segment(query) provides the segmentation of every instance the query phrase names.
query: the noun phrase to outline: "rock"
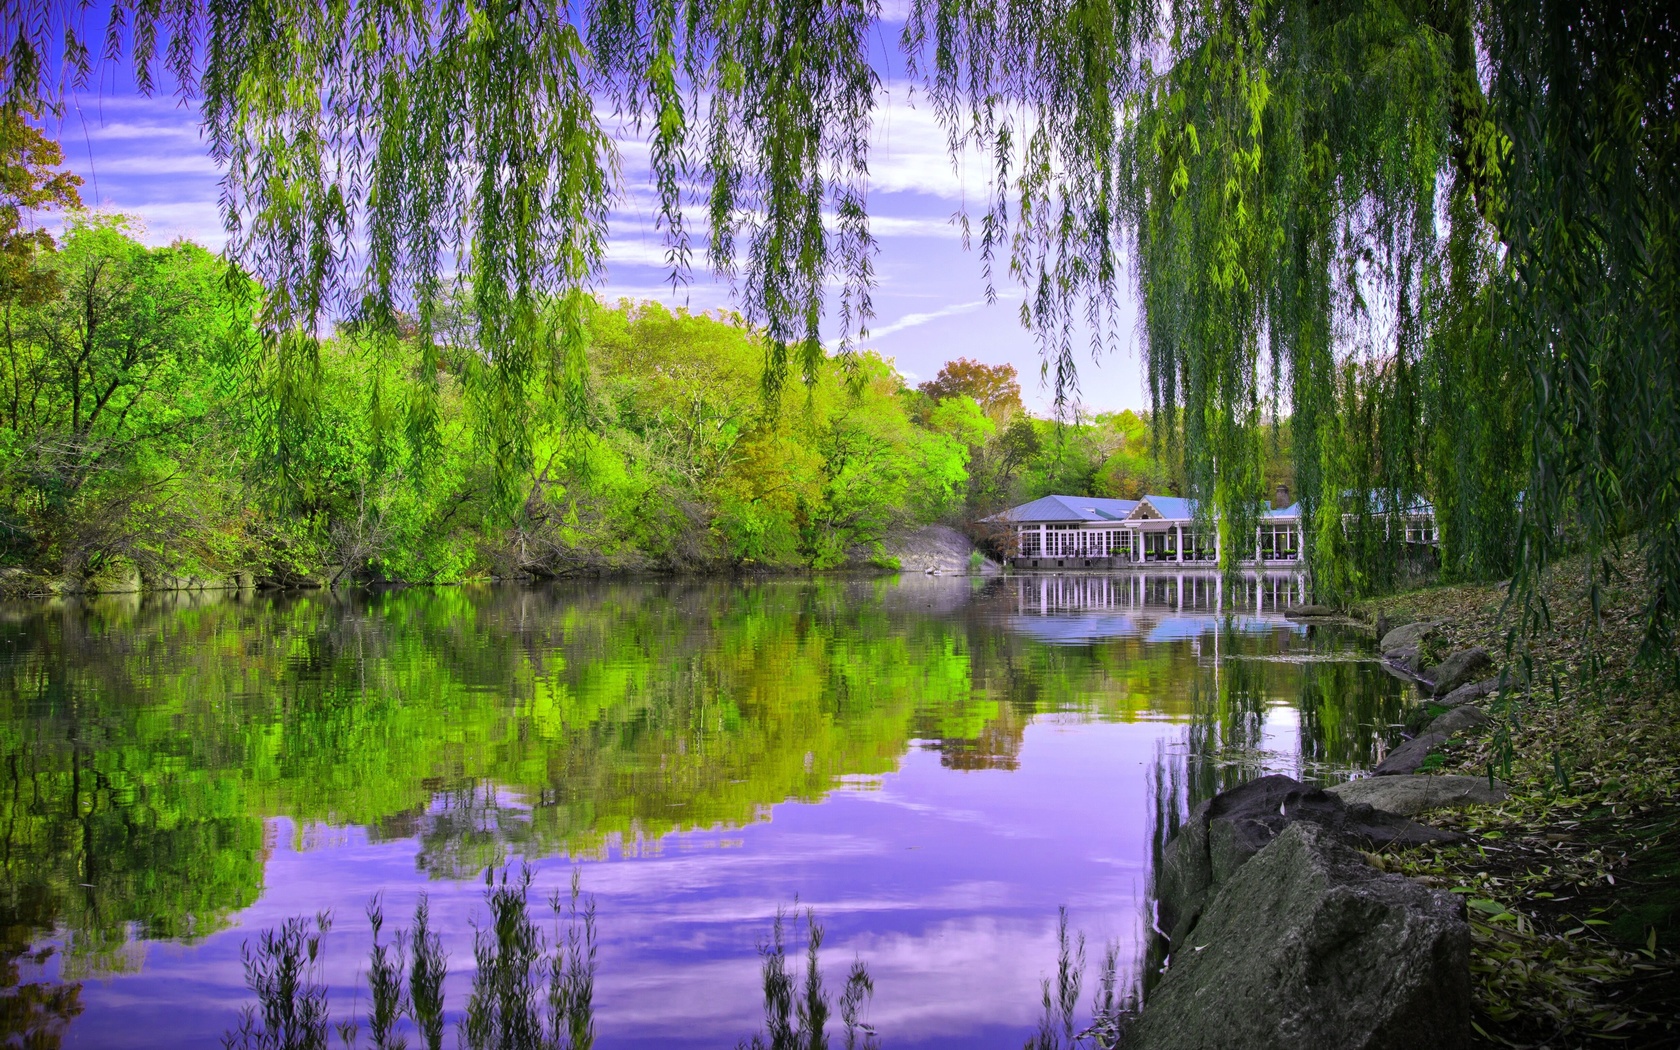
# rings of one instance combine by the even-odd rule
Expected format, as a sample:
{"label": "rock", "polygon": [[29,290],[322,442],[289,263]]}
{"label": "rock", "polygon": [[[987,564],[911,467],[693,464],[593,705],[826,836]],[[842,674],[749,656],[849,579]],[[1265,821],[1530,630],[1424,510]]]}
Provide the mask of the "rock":
{"label": "rock", "polygon": [[1384,660],[1388,665],[1401,671],[1409,678],[1416,678],[1421,670],[1420,648],[1415,645],[1384,652]]}
{"label": "rock", "polygon": [[[889,559],[895,559],[903,573],[925,573],[931,569],[942,573],[991,575],[1001,572],[1001,568],[989,559],[983,559],[978,566],[972,565],[972,556],[978,549],[966,535],[950,526],[935,525],[913,530],[898,530],[883,537],[880,554]],[[859,548],[849,553],[854,564],[868,565],[875,554],[871,549]]]}
{"label": "rock", "polygon": [[1372,770],[1374,776],[1386,776],[1415,773],[1433,750],[1466,731],[1478,728],[1491,722],[1491,718],[1480,708],[1474,705],[1464,704],[1452,708],[1431,721],[1413,738],[1396,747]]}
{"label": "rock", "polygon": [[1434,703],[1444,707],[1453,707],[1466,703],[1481,699],[1499,688],[1500,678],[1496,676],[1481,681],[1460,686],[1449,693],[1434,700]]}
{"label": "rock", "polygon": [[1248,1050],[1407,1050],[1424,1047],[1458,1050],[1470,1045],[1471,981],[1469,967],[1470,932],[1461,900],[1403,877],[1378,873],[1325,829],[1301,821],[1291,825],[1219,889],[1189,943],[1173,952],[1171,964],[1125,1036],[1128,1050],[1210,1050],[1239,1047]]}
{"label": "rock", "polygon": [[1444,621],[1436,620],[1426,620],[1402,625],[1394,628],[1382,636],[1378,647],[1385,653],[1395,650],[1418,647],[1422,641],[1438,632],[1438,629]]}
{"label": "rock", "polygon": [[1339,611],[1330,606],[1315,604],[1296,606],[1285,609],[1285,616],[1293,618],[1334,617],[1341,615]]}
{"label": "rock", "polygon": [[164,573],[145,579],[145,590],[163,592],[170,591],[184,592],[189,591],[212,591],[230,589],[236,586],[229,578],[181,576]]}
{"label": "rock", "polygon": [[1430,729],[1396,747],[1372,771],[1374,776],[1384,776],[1415,773],[1433,750],[1451,739],[1453,734]]}
{"label": "rock", "polygon": [[1487,724],[1492,720],[1482,709],[1474,705],[1465,704],[1452,708],[1432,721],[1427,728],[1427,732],[1443,732],[1452,736]]}
{"label": "rock", "polygon": [[1406,848],[1433,842],[1455,841],[1459,836],[1361,805],[1349,805],[1332,795],[1281,775],[1270,775],[1241,785],[1200,804],[1165,849],[1158,877],[1159,922],[1176,948],[1194,926],[1212,893],[1292,822],[1307,821],[1318,824],[1342,841],[1369,849]]}
{"label": "rock", "polygon": [[1364,778],[1329,787],[1327,792],[1350,804],[1361,803],[1380,811],[1410,817],[1432,810],[1498,802],[1507,798],[1506,787],[1496,781],[1491,787],[1486,777],[1411,774]]}
{"label": "rock", "polygon": [[108,566],[86,579],[84,586],[88,592],[100,594],[122,594],[139,592],[142,588],[142,579],[138,570],[131,563],[119,562]]}
{"label": "rock", "polygon": [[1494,666],[1494,661],[1484,648],[1478,646],[1454,653],[1426,673],[1424,677],[1433,682],[1433,695],[1445,696],[1462,686],[1478,679]]}

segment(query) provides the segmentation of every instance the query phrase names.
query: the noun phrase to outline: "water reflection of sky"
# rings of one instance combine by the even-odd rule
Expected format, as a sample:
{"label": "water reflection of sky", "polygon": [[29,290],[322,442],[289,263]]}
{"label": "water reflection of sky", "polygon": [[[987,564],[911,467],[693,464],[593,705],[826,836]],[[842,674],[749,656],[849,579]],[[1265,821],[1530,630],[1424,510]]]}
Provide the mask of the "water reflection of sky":
{"label": "water reflection of sky", "polygon": [[[546,595],[489,590],[471,606],[473,632],[427,638],[422,656],[448,643],[455,660],[424,662],[427,683],[446,670],[469,682],[466,693],[408,694],[436,720],[365,722],[497,743],[475,760],[546,771],[551,747],[569,762],[518,789],[467,768],[476,786],[433,789],[432,802],[383,814],[376,829],[345,821],[298,823],[275,798],[334,800],[352,751],[331,738],[282,733],[261,704],[215,700],[282,738],[311,745],[309,770],[330,781],[313,792],[286,779],[249,795],[263,834],[260,894],[223,929],[191,944],[129,936],[125,973],[87,978],[69,1047],[218,1046],[245,1001],[240,945],[290,917],[332,911],[326,961],[335,1019],[366,1014],[367,900],[384,894],[388,934],[407,925],[419,892],[427,892],[451,962],[446,1002],[457,1019],[470,993],[474,923],[486,920],[476,841],[535,851],[533,902],[567,886],[574,864],[533,829],[544,793],[578,780],[559,801],[579,812],[613,803],[651,827],[687,829],[597,847],[576,863],[599,906],[598,1021],[601,1047],[731,1047],[760,1025],[759,947],[777,910],[798,900],[826,925],[826,983],[836,995],[854,958],[868,963],[877,991],[866,1016],[891,1047],[1018,1047],[1030,1036],[1040,1009],[1039,982],[1055,970],[1057,907],[1089,938],[1088,993],[1106,940],[1118,940],[1123,965],[1136,959],[1150,851],[1151,792],[1161,758],[1184,759],[1187,721],[1217,707],[1230,769],[1299,773],[1302,736],[1317,731],[1299,708],[1307,675],[1323,675],[1320,693],[1339,702],[1367,688],[1394,688],[1378,671],[1345,662],[1347,639],[1315,633],[1267,609],[1177,609],[1146,590],[1096,579],[1064,582],[1056,602],[1024,611],[1025,596],[1051,593],[1034,581],[917,580],[834,591],[799,583],[696,588],[670,603],[652,585]],[[822,787],[786,801],[781,786],[725,819],[708,816],[695,800],[731,797],[717,781],[666,783],[663,759],[693,747],[767,747],[786,739]],[[358,676],[364,635],[397,655],[396,635],[440,607],[424,594],[398,597],[398,611],[329,609],[306,635],[322,674]],[[577,704],[597,677],[615,698],[587,731],[533,746],[535,701],[500,698],[521,658],[558,676]],[[680,730],[692,687],[710,704],[726,693],[746,730],[711,740],[649,726],[663,711]],[[631,630],[662,641],[684,631],[679,659],[616,665],[606,658]],[[713,755],[713,777],[753,776],[791,755],[754,750],[752,762]],[[102,661],[114,680],[125,665],[98,640],[69,658]],[[308,621],[303,605],[276,609],[276,638]],[[619,747],[620,765],[589,765],[590,740]],[[107,708],[111,736],[140,732],[121,719],[127,697]],[[330,663],[324,640],[354,619],[355,631]],[[805,741],[830,740],[852,764],[805,751]],[[629,811],[623,794],[588,795],[613,781],[637,785]],[[858,713],[872,703],[895,713],[882,729]],[[394,677],[419,656],[389,656],[379,666]],[[269,614],[246,609],[233,630],[249,631]],[[441,767],[386,771],[449,781]],[[50,718],[36,732],[68,732]],[[798,667],[801,682],[772,676]],[[541,632],[568,616],[565,632]]]}
{"label": "water reflection of sky", "polygon": [[[847,786],[820,803],[784,803],[763,823],[669,836],[656,851],[582,862],[583,885],[598,900],[601,941],[598,1020],[602,1047],[728,1046],[750,1034],[760,1008],[757,945],[777,908],[795,901],[815,909],[827,932],[824,955],[830,987],[838,987],[854,957],[867,961],[878,988],[868,1018],[894,1046],[1018,1046],[1037,1018],[1040,979],[1055,968],[1055,911],[1063,904],[1089,940],[1093,964],[1107,939],[1122,941],[1122,959],[1131,958],[1145,874],[1147,774],[1165,724],[1101,725],[1048,717],[1029,727],[1017,770],[953,771],[930,750],[912,750],[898,770],[871,784]],[[448,1001],[457,1009],[470,994],[471,918],[483,919],[480,882],[416,880],[414,839],[372,843],[357,828],[307,837],[309,849],[295,849],[296,829],[279,819],[270,824],[266,890],[235,926],[194,947],[152,942],[137,973],[84,988],[88,1011],[70,1029],[69,1046],[216,1046],[244,992],[238,958],[242,940],[289,917],[330,907],[336,917],[327,956],[334,1005],[365,1004],[366,901],[380,891],[392,918],[409,915],[419,890],[428,892],[452,962]],[[570,863],[554,858],[536,860],[536,898],[568,884]]]}
{"label": "water reflection of sky", "polygon": [[1079,645],[1113,638],[1140,637],[1152,642],[1189,640],[1220,631],[1255,634],[1283,631],[1304,635],[1306,628],[1281,615],[1225,614],[1141,616],[1127,613],[1049,613],[1011,616],[1007,622],[1011,630],[1048,644]]}

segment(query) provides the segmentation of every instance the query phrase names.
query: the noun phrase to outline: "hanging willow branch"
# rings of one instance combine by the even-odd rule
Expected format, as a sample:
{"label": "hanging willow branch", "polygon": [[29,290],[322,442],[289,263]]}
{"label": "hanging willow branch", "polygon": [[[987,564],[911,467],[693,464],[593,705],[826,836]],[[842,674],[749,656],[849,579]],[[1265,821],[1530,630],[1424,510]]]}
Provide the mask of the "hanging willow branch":
{"label": "hanging willow branch", "polygon": [[560,403],[581,414],[586,296],[602,275],[608,218],[620,188],[614,143],[605,125],[615,112],[646,132],[673,280],[686,280],[691,253],[684,198],[701,197],[710,223],[708,261],[737,282],[744,314],[767,334],[767,382],[773,389],[792,368],[812,383],[824,355],[821,328],[829,286],[837,283],[843,353],[868,329],[873,248],[865,205],[867,143],[877,84],[865,41],[878,13],[871,1],[696,4],[610,0],[583,9],[550,0],[428,3],[408,0],[117,0],[103,29],[88,26],[85,5],[12,0],[0,6],[9,30],[0,82],[9,106],[32,105],[90,81],[95,46],[111,59],[129,55],[142,90],[153,91],[165,70],[182,96],[200,104],[210,151],[224,170],[222,202],[232,257],[265,285],[275,399],[281,416],[308,412],[317,373],[315,334],[327,323],[353,315],[366,325],[410,310],[419,318],[420,375],[431,393],[410,407],[412,429],[423,446],[435,419],[437,361],[432,328],[441,295],[456,275],[467,283],[480,344],[473,389],[507,485],[530,466],[527,384],[542,377],[560,386]]}
{"label": "hanging willow branch", "polygon": [[[1651,651],[1669,653],[1680,600],[1680,353],[1675,336],[1680,40],[1668,6],[1504,0],[1182,0],[912,0],[901,42],[957,157],[975,150],[990,159],[978,247],[990,286],[999,265],[1025,291],[1021,319],[1036,332],[1059,406],[1077,392],[1077,342],[1102,352],[1118,338],[1122,253],[1130,253],[1156,424],[1229,552],[1243,550],[1261,509],[1262,442],[1286,419],[1318,587],[1334,598],[1389,582],[1405,539],[1398,517],[1425,500],[1434,505],[1448,575],[1518,578],[1523,594],[1561,552],[1638,543],[1654,582],[1647,611]],[[427,334],[442,283],[457,271],[469,279],[483,367],[473,383],[511,478],[529,463],[525,385],[543,376],[581,413],[585,297],[599,278],[617,181],[609,113],[644,135],[672,281],[683,282],[701,234],[708,264],[733,280],[744,314],[767,333],[766,388],[819,367],[825,311],[833,304],[845,351],[867,332],[874,246],[867,218],[868,135],[879,82],[868,57],[881,12],[866,0],[598,0],[578,6],[550,0],[117,0],[102,31],[75,1],[0,0],[8,35],[0,83],[10,107],[27,107],[88,80],[95,52],[131,58],[143,89],[166,69],[184,95],[200,100],[223,181],[234,255],[267,286],[282,410],[306,411],[313,378],[313,334],[325,318],[416,312]],[[422,436],[435,406],[422,397],[409,423]]]}

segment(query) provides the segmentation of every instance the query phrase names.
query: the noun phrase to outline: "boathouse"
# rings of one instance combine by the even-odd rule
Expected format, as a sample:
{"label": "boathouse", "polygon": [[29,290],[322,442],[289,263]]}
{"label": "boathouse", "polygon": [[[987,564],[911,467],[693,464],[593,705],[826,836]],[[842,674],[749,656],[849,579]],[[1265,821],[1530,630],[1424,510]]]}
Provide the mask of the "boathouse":
{"label": "boathouse", "polygon": [[[1049,495],[993,516],[989,521],[1009,528],[1007,561],[1018,568],[1031,569],[1171,567],[1218,565],[1221,552],[1217,530],[1198,527],[1195,501],[1178,497],[1147,495],[1137,500],[1058,495]],[[1266,507],[1255,530],[1254,547],[1240,552],[1240,562],[1259,566],[1292,565],[1303,560],[1300,506],[1287,500],[1287,490],[1280,485],[1277,499]]]}

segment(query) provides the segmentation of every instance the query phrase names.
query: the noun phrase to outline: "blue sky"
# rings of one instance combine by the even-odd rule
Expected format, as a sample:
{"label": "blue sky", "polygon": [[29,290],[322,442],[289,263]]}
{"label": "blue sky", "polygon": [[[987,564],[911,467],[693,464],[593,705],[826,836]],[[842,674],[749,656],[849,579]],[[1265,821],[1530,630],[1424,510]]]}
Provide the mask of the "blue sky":
{"label": "blue sky", "polygon": [[[979,254],[963,249],[953,215],[982,206],[986,189],[981,167],[952,166],[943,135],[927,105],[916,106],[908,81],[888,75],[876,116],[869,204],[879,252],[876,262],[875,317],[867,344],[893,360],[912,383],[932,378],[943,362],[960,356],[1017,366],[1029,409],[1047,413],[1051,391],[1040,381],[1040,360],[1033,335],[1019,325],[1019,290],[1000,283],[998,302],[986,305]],[[201,138],[196,110],[181,107],[172,95],[141,98],[108,66],[98,79],[104,84],[68,98],[61,124],[48,128],[61,136],[68,166],[84,177],[83,202],[140,218],[147,242],[164,243],[183,236],[219,250],[224,239],[216,208],[219,173]],[[662,241],[654,227],[642,149],[623,143],[624,200],[613,220],[606,283],[598,290],[603,297],[653,299],[698,311],[731,306],[728,285],[711,277],[699,256],[691,284],[675,295],[666,281]],[[1129,298],[1122,306],[1119,351],[1095,360],[1080,350],[1080,403],[1088,412],[1143,407],[1147,404],[1134,330],[1136,310]]]}

